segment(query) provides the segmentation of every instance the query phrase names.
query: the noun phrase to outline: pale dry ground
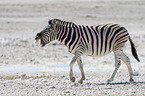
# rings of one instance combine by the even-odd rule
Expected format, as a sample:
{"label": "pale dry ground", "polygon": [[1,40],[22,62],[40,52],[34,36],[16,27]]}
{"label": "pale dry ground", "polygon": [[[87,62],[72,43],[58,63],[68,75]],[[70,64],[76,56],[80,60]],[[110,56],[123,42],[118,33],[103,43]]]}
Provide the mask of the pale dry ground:
{"label": "pale dry ground", "polygon": [[[49,95],[54,96],[64,95],[71,96],[95,96],[114,95],[125,96],[123,95],[144,96],[145,94],[145,29],[145,0],[85,0],[38,0],[0,0],[0,96],[23,96],[28,95],[33,96],[37,95],[45,96]],[[74,66],[75,75],[77,78],[76,83],[71,83],[69,80],[69,63],[73,55],[69,53],[67,48],[63,45],[58,42],[53,42],[49,44],[42,48],[36,44],[34,39],[36,34],[42,30],[46,25],[49,18],[59,18],[61,19],[75,22],[77,24],[90,25],[94,25],[108,23],[117,23],[126,27],[128,30],[136,46],[141,62],[137,62],[133,57],[130,50],[130,45],[128,42],[124,48],[124,52],[130,57],[133,69],[135,73],[140,75],[134,77],[135,83],[129,83],[128,70],[123,62],[113,82],[109,84],[106,83],[106,81],[110,76],[114,69],[114,57],[113,52],[103,57],[93,57],[84,55],[83,58],[84,68],[86,76],[86,79],[83,84],[78,84],[77,81],[79,80],[80,72],[76,63]]]}

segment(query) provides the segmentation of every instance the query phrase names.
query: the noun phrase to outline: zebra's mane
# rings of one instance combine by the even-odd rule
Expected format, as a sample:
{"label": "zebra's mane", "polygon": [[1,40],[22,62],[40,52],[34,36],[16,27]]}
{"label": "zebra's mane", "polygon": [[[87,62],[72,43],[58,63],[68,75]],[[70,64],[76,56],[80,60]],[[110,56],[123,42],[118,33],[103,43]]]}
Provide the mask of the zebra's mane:
{"label": "zebra's mane", "polygon": [[55,19],[56,22],[57,20],[59,24],[63,25],[76,26],[78,26],[74,23],[69,21],[64,21],[59,19]]}

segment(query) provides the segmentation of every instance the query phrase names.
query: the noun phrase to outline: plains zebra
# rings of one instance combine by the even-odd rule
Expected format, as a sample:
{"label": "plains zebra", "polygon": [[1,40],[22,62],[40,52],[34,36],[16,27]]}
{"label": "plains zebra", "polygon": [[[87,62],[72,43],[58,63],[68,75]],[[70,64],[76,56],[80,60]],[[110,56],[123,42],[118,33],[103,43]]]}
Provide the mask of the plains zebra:
{"label": "plains zebra", "polygon": [[56,40],[60,41],[61,42],[68,47],[69,51],[75,55],[70,63],[70,80],[73,82],[75,82],[75,77],[73,77],[73,66],[76,61],[77,61],[79,68],[81,72],[81,80],[78,82],[81,83],[85,80],[85,76],[82,62],[81,57],[84,53],[88,55],[98,56],[102,56],[112,51],[114,52],[115,56],[115,69],[111,77],[107,82],[112,82],[118,69],[121,64],[121,60],[127,65],[129,72],[130,77],[130,81],[134,81],[133,79],[133,75],[134,75],[132,70],[129,58],[124,54],[123,49],[124,46],[128,39],[129,39],[131,46],[132,53],[136,60],[139,61],[140,61],[137,55],[137,53],[135,47],[135,46],[132,41],[127,30],[123,27],[117,24],[108,24],[93,26],[76,25],[75,23],[71,22],[69,22],[57,19],[52,19],[48,21],[48,24],[46,28],[42,31],[36,35],[35,39],[36,41],[41,40],[41,47],[45,46],[45,45],[51,41]]}

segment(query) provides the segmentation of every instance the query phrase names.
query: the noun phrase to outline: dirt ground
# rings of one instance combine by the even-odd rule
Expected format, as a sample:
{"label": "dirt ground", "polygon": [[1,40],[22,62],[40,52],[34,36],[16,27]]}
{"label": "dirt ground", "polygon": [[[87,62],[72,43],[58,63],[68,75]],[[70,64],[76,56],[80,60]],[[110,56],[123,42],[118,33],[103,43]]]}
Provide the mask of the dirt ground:
{"label": "dirt ground", "polygon": [[[33,96],[65,96],[109,96],[145,96],[145,24],[145,0],[79,0],[6,0],[2,1],[2,0],[0,2],[0,96],[27,96],[25,95]],[[73,55],[69,53],[67,48],[63,45],[56,41],[49,44],[42,48],[35,42],[35,35],[39,32],[44,29],[47,24],[47,21],[53,18],[58,18],[63,20],[75,22],[76,24],[87,25],[93,25],[111,23],[117,23],[124,26],[127,28],[134,43],[135,43],[138,54],[141,62],[137,62],[131,54],[130,45],[128,41],[123,51],[130,57],[132,67],[134,72],[139,75],[134,77],[135,82],[131,83],[129,82],[129,78],[128,71],[126,66],[123,62],[113,82],[109,83],[109,84],[105,82],[108,80],[111,75],[114,69],[114,55],[115,54],[111,53],[103,57],[93,57],[85,55],[82,56],[86,78],[83,84],[77,83],[80,77],[80,72],[76,63],[74,66],[74,71],[76,79],[76,83],[71,83],[69,80],[69,63],[73,56]]]}

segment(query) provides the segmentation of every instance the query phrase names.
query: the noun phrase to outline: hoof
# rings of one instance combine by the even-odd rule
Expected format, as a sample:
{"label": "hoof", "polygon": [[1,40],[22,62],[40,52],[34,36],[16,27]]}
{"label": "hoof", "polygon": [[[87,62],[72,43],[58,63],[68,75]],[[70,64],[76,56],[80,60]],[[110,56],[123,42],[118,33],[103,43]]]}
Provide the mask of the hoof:
{"label": "hoof", "polygon": [[72,77],[70,78],[71,82],[75,82],[75,77]]}
{"label": "hoof", "polygon": [[83,80],[81,80],[79,81],[77,82],[81,84],[83,83]]}
{"label": "hoof", "polygon": [[134,81],[131,77],[129,81],[131,82],[135,82]]}
{"label": "hoof", "polygon": [[107,83],[109,83],[114,80],[111,79],[109,79],[108,78]]}

